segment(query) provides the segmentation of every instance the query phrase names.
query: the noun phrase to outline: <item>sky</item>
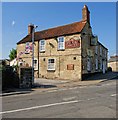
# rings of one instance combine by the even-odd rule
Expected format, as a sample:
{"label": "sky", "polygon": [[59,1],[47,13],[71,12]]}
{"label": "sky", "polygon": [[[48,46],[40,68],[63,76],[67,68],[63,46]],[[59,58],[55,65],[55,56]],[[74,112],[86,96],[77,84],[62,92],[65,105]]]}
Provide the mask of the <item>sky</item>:
{"label": "sky", "polygon": [[33,24],[38,26],[39,27],[35,30],[38,31],[54,27],[63,25],[68,24],[82,20],[82,9],[85,4],[87,5],[90,12],[90,21],[93,33],[93,34],[98,35],[99,41],[106,47],[107,47],[109,52],[108,55],[109,56],[116,54],[116,3],[114,2],[15,2],[2,2],[2,57],[3,59],[8,58],[10,51],[12,48],[16,48],[17,44],[16,43],[25,37],[28,33],[28,24],[32,23]]}

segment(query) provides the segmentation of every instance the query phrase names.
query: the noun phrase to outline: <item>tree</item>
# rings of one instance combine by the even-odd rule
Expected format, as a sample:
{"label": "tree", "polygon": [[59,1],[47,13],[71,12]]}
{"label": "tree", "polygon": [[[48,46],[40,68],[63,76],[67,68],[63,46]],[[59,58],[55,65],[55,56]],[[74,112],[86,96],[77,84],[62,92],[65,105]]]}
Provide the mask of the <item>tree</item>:
{"label": "tree", "polygon": [[17,50],[12,48],[12,50],[10,50],[10,52],[9,56],[10,60],[12,60],[16,58],[17,56]]}

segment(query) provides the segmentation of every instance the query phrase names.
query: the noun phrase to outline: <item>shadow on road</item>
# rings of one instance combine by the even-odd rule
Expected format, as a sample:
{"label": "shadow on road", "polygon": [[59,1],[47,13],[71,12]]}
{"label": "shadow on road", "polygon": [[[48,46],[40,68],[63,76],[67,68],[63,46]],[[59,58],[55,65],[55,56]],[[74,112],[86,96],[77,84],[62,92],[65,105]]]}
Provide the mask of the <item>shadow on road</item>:
{"label": "shadow on road", "polygon": [[96,80],[104,80],[102,79],[108,80],[112,80],[118,78],[118,72],[108,72],[104,74],[102,73],[98,73],[87,75],[83,75],[83,81]]}
{"label": "shadow on road", "polygon": [[55,85],[51,85],[45,84],[35,83],[34,86],[34,88],[49,88],[58,87]]}

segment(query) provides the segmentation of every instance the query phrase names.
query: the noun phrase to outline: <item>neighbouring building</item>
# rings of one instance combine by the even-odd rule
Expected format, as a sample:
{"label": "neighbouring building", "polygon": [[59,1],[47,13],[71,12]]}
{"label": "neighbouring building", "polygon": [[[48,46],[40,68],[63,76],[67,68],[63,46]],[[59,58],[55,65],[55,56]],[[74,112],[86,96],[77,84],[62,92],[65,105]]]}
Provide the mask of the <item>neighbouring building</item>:
{"label": "neighbouring building", "polygon": [[110,56],[110,58],[108,62],[108,67],[111,67],[112,69],[112,71],[117,72],[118,72],[118,55],[113,55],[115,56]]}
{"label": "neighbouring building", "polygon": [[[66,25],[48,29],[46,30],[35,32],[34,37],[35,41],[34,50],[34,63],[35,77],[49,78],[54,79],[65,79],[78,80],[82,80],[82,76],[98,72],[103,72],[104,74],[107,69],[107,57],[108,49],[101,44],[98,40],[98,37],[92,33],[92,28],[90,22],[90,13],[87,6],[85,5],[82,10],[82,20],[79,22],[75,22],[71,24]],[[17,50],[18,64],[24,66],[32,66],[32,44],[31,39],[32,41],[32,34],[33,26],[31,23],[28,27],[28,35],[21,40],[17,43]]]}
{"label": "neighbouring building", "polygon": [[4,59],[0,60],[0,65],[3,65],[1,64],[9,66],[10,64],[10,60],[8,59]]}

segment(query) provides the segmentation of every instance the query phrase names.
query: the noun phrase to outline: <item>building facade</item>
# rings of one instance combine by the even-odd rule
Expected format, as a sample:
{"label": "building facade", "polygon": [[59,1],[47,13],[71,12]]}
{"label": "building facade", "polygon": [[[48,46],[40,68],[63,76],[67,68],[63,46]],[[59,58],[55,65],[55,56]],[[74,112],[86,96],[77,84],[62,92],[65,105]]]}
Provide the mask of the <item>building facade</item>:
{"label": "building facade", "polygon": [[118,72],[118,55],[113,55],[115,56],[110,56],[110,58],[108,62],[108,67],[111,67],[113,72]]}
{"label": "building facade", "polygon": [[[92,28],[90,24],[90,13],[87,6],[85,5],[82,10],[82,20],[79,22],[77,22],[70,24],[49,29],[37,32],[35,32],[34,36],[35,40],[34,51],[34,63],[35,77],[49,78],[54,79],[65,79],[78,80],[82,80],[82,76],[86,74],[91,74],[97,72],[101,72],[105,73],[107,69],[107,57],[108,49],[101,44],[98,40],[98,37],[92,33]],[[17,44],[18,61],[19,65],[28,66],[32,66],[32,41],[31,43],[32,36],[32,32],[33,26],[29,24],[28,29],[28,35],[20,41]]]}

